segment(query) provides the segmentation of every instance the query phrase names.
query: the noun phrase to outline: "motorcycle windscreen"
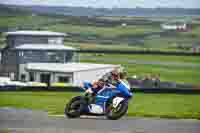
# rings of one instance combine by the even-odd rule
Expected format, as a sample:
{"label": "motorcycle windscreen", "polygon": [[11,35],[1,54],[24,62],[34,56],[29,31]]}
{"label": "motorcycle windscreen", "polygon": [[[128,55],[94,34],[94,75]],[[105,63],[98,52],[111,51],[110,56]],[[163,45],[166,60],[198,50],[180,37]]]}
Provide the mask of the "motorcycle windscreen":
{"label": "motorcycle windscreen", "polygon": [[89,82],[84,82],[83,85],[85,89],[91,88],[92,86],[93,85]]}

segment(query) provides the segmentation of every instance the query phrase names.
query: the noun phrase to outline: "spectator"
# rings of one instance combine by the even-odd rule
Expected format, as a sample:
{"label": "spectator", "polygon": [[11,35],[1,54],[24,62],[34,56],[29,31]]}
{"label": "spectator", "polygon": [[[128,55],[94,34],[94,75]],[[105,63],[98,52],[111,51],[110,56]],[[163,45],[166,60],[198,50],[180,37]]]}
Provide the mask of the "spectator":
{"label": "spectator", "polygon": [[155,85],[157,87],[161,86],[160,85],[160,77],[159,73],[156,77],[156,78],[155,82],[156,80]]}
{"label": "spectator", "polygon": [[148,87],[153,87],[152,78],[150,74],[149,74],[147,75],[146,75],[142,82],[143,82],[143,87],[147,88],[146,87],[150,88]]}
{"label": "spectator", "polygon": [[119,75],[121,80],[127,84],[128,86],[129,84],[129,82],[127,80],[127,73],[125,72],[120,72]]}
{"label": "spectator", "polygon": [[149,74],[145,76],[143,80],[146,81],[152,80],[151,79],[151,75]]}

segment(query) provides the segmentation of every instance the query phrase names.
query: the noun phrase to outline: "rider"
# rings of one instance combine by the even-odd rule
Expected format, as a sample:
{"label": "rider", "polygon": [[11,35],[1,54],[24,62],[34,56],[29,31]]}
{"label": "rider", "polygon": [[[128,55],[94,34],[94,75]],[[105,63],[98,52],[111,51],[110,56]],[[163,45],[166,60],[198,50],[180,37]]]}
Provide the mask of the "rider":
{"label": "rider", "polygon": [[86,91],[86,96],[87,96],[89,104],[90,103],[94,103],[96,94],[102,89],[105,88],[105,83],[103,79],[99,79],[99,80],[93,83],[88,82],[84,82],[84,88],[86,89],[85,93]]}
{"label": "rider", "polygon": [[[130,86],[127,80],[126,79],[126,72],[121,71],[123,72],[113,71],[111,72],[112,78],[112,80],[115,82],[113,84],[114,86],[122,91],[123,91],[123,95],[125,95],[127,97],[132,97],[132,93],[130,93],[131,89],[130,91]],[[121,88],[127,88],[125,89],[119,89]]]}
{"label": "rider", "polygon": [[[130,89],[130,87],[128,81],[126,79],[126,73],[124,72],[120,72],[116,69],[112,71],[111,70],[109,77],[106,77],[110,80],[106,81],[104,80],[106,79],[100,79],[96,82],[92,83],[93,84],[86,82],[84,83],[84,87],[87,89],[86,92],[87,95],[91,96],[92,102],[94,99],[94,98],[99,91],[105,88],[112,88],[114,89],[118,87],[118,85],[122,84],[127,87],[126,88]],[[130,90],[127,90],[126,93],[128,94]]]}
{"label": "rider", "polygon": [[118,70],[115,70],[111,72],[111,76],[112,82],[115,82],[113,84],[115,85],[122,82],[127,83],[125,84],[129,85],[128,81],[126,79],[127,73],[123,71],[119,72]]}
{"label": "rider", "polygon": [[122,82],[129,86],[129,84],[127,80],[126,79],[126,73],[124,72],[120,72],[118,71],[120,70],[116,69],[112,71],[111,71],[109,75],[106,78],[108,79],[104,79],[102,78],[97,81],[92,83],[88,82],[86,82],[85,81],[84,86],[87,90],[86,89],[86,93],[93,93],[97,94],[100,90],[106,87],[107,88],[114,88],[112,89],[116,88],[117,84]]}
{"label": "rider", "polygon": [[87,90],[86,89],[86,93],[90,93],[97,94],[98,92],[99,91],[105,87],[105,81],[103,79],[99,79],[99,80],[91,84],[92,83],[89,83],[85,82],[84,85],[85,86]]}

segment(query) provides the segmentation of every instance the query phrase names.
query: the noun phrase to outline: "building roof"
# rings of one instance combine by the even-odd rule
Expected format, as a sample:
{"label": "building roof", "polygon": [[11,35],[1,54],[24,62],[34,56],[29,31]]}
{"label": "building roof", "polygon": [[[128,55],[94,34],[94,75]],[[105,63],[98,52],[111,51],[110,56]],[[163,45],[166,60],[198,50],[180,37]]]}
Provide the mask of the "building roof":
{"label": "building roof", "polygon": [[49,31],[30,31],[26,30],[28,31],[19,31],[7,32],[4,34],[9,35],[26,35],[41,36],[66,36],[66,34],[64,33],[55,32]]}
{"label": "building roof", "polygon": [[114,68],[112,67],[117,68],[121,66],[119,65],[103,64],[84,63],[67,63],[63,64],[59,63],[29,63],[26,65],[26,69],[29,71],[37,71],[52,72],[56,72],[69,73],[74,72],[85,71],[101,69],[110,68]]}
{"label": "building roof", "polygon": [[17,46],[13,49],[18,50],[70,50],[68,51],[73,50],[71,51],[75,50],[75,48],[63,45],[58,44],[60,45],[46,44],[24,44],[22,45]]}

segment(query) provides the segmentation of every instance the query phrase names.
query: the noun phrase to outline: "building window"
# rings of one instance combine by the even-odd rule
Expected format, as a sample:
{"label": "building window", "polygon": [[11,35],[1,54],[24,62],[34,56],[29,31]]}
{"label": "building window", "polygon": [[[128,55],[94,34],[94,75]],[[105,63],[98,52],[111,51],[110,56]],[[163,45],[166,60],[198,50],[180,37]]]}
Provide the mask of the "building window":
{"label": "building window", "polygon": [[19,56],[24,56],[24,52],[22,51],[20,51],[19,54]]}
{"label": "building window", "polygon": [[62,54],[60,53],[53,52],[49,52],[47,53],[48,57],[48,61],[51,62],[63,62]]}
{"label": "building window", "polygon": [[32,50],[24,52],[28,55],[32,55],[33,53],[33,51]]}
{"label": "building window", "polygon": [[51,74],[47,73],[44,73],[40,74],[40,82],[45,83],[48,85],[46,86],[50,86],[51,78]]}
{"label": "building window", "polygon": [[29,81],[35,81],[35,73],[33,72],[29,72]]}
{"label": "building window", "polygon": [[21,81],[24,82],[25,82],[26,78],[26,75],[25,74],[21,74]]}
{"label": "building window", "polygon": [[58,82],[63,83],[69,83],[70,81],[70,77],[64,76],[59,76],[58,78]]}
{"label": "building window", "polygon": [[8,74],[10,75],[9,76],[12,81],[15,80],[15,74],[16,73],[12,72]]}
{"label": "building window", "polygon": [[49,38],[48,41],[49,44],[62,44],[63,40],[62,38]]}
{"label": "building window", "polygon": [[0,65],[2,62],[2,53],[0,51]]}
{"label": "building window", "polygon": [[65,53],[65,62],[67,63],[68,62],[72,62],[73,60],[73,52],[69,52]]}

